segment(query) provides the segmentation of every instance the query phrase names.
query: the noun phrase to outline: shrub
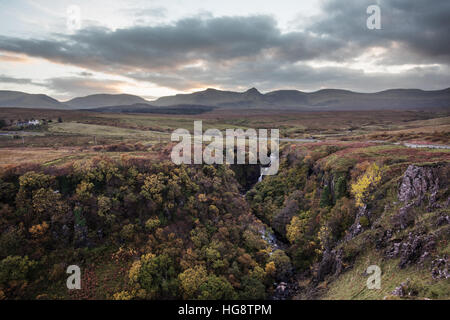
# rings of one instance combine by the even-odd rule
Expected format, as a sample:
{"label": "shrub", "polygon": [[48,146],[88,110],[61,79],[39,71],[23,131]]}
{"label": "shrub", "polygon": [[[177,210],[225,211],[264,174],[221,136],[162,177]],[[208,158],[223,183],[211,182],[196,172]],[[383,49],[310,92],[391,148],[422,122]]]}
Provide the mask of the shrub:
{"label": "shrub", "polygon": [[368,227],[370,223],[368,218],[365,216],[361,216],[363,217],[360,217],[359,221],[360,225],[364,228],[367,228]]}
{"label": "shrub", "polygon": [[10,281],[24,281],[28,280],[30,274],[33,269],[37,263],[34,261],[28,259],[28,256],[23,257],[17,256],[8,256],[0,262],[0,285],[6,285]]}
{"label": "shrub", "polygon": [[151,231],[155,230],[157,228],[161,225],[161,223],[158,217],[153,217],[155,218],[150,218],[146,221],[145,226],[146,230]]}

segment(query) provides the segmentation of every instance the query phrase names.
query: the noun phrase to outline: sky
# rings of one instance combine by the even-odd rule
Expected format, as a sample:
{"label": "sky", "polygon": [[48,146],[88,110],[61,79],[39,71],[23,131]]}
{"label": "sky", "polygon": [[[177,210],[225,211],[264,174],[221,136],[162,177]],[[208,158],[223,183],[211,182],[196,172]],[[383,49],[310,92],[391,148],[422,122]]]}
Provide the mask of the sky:
{"label": "sky", "polygon": [[[365,92],[374,92],[392,88],[417,88],[427,90],[439,90],[450,86],[450,1],[446,0],[254,0],[131,0],[127,1],[99,0],[0,0],[0,90],[16,90],[31,93],[44,93],[63,101],[75,97],[98,93],[122,93],[135,94],[151,100],[161,96],[198,91],[208,88],[242,91],[255,87],[264,92],[282,89],[313,91],[325,88],[334,88]],[[378,5],[380,9],[381,29],[369,29],[366,22],[371,14],[366,13],[369,5]]]}

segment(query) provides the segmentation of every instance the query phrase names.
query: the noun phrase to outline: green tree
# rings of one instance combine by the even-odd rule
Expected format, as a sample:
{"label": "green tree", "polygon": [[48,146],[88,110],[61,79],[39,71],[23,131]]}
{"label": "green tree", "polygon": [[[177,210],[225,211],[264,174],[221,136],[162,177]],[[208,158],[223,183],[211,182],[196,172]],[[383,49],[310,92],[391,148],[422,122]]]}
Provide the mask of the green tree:
{"label": "green tree", "polygon": [[258,300],[266,299],[265,286],[259,279],[251,276],[244,276],[242,279],[241,293],[240,291],[239,295],[239,299],[247,300],[251,300],[255,299]]}
{"label": "green tree", "polygon": [[347,185],[346,178],[345,176],[341,176],[337,179],[335,187],[336,193],[335,191],[336,197],[336,199],[339,199],[346,196],[347,194]]}
{"label": "green tree", "polygon": [[229,282],[223,277],[219,277],[215,275],[210,275],[204,283],[200,287],[200,294],[198,298],[201,300],[228,300],[236,298],[236,294],[233,288]]}
{"label": "green tree", "polygon": [[141,288],[146,291],[148,298],[171,298],[176,297],[178,289],[178,279],[173,260],[167,254],[162,254],[157,256],[153,254],[142,255],[140,260],[134,263],[129,274],[131,284],[137,285],[138,289]]}
{"label": "green tree", "polygon": [[289,258],[283,250],[277,250],[273,252],[273,253],[270,257],[269,262],[274,262],[277,272],[277,277],[280,279],[286,279],[290,274],[292,270],[292,266],[290,258]]}
{"label": "green tree", "polygon": [[6,182],[0,179],[0,202],[4,203],[13,204],[13,202],[17,192],[17,189],[14,183]]}
{"label": "green tree", "polygon": [[332,197],[328,186],[325,186],[321,194],[320,201],[319,203],[320,207],[327,207],[332,205]]}

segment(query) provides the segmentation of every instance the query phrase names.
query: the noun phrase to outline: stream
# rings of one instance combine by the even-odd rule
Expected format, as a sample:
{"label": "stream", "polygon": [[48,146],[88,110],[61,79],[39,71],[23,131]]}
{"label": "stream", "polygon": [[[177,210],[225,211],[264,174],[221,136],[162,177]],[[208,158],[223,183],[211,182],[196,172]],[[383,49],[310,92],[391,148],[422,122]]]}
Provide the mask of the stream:
{"label": "stream", "polygon": [[450,146],[448,145],[441,145],[423,144],[419,144],[404,142],[397,142],[393,143],[388,141],[380,140],[370,140],[372,141],[367,141],[372,143],[387,144],[399,145],[404,146],[410,148],[421,148],[440,149],[450,149]]}
{"label": "stream", "polygon": [[[280,279],[276,282],[273,283],[274,292],[270,298],[272,300],[290,300],[299,290],[296,277],[294,268],[292,267],[290,274],[286,279]],[[283,250],[287,255],[288,244],[282,241],[264,222],[262,227],[259,231],[262,239],[266,241],[271,249],[270,256],[277,250]]]}
{"label": "stream", "polygon": [[[290,276],[284,279],[278,279],[273,285],[274,293],[268,298],[271,300],[290,300],[299,290],[296,277],[294,268],[291,266]],[[270,249],[270,255],[272,255],[275,251],[280,250],[284,251],[287,255],[288,244],[280,237],[282,236],[276,234],[265,221],[263,221],[254,214],[255,218],[261,221],[261,227],[259,231],[261,238],[269,245]],[[253,184],[251,188],[241,195],[245,198],[247,192],[255,187],[258,183],[262,181],[263,177],[264,176],[262,172],[265,168],[261,167],[261,174],[258,179],[256,183]]]}

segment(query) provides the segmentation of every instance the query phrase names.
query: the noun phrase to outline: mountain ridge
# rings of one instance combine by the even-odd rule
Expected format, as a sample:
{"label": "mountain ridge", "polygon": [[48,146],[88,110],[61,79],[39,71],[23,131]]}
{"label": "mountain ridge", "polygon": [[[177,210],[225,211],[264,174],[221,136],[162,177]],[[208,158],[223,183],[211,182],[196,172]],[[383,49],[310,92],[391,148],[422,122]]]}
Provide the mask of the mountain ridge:
{"label": "mountain ridge", "polygon": [[371,93],[363,93],[341,89],[323,89],[312,92],[305,92],[297,90],[277,90],[262,94],[257,89],[253,88],[243,92],[223,91],[209,88],[205,90],[192,93],[162,97],[151,102],[154,106],[168,106],[176,104],[194,104],[228,108],[252,108],[314,110],[320,111],[324,110],[365,110],[388,109],[415,109],[437,107],[450,107],[450,88],[439,90],[428,91],[417,89],[392,89]]}
{"label": "mountain ridge", "polygon": [[141,97],[135,95],[125,94],[102,94],[101,93],[81,97],[77,97],[67,101],[63,103],[72,108],[83,109],[96,108],[100,107],[104,107],[116,105],[128,105],[140,103],[148,103],[148,101]]}
{"label": "mountain ridge", "polygon": [[0,90],[0,107],[13,107],[72,110],[95,109],[106,107],[119,107],[132,106],[138,104],[147,104],[152,107],[195,106],[234,109],[244,108],[251,109],[286,109],[304,111],[353,110],[413,109],[440,108],[450,107],[450,88],[439,90],[403,89],[391,89],[370,93],[364,93],[341,89],[323,89],[312,92],[305,92],[297,90],[278,90],[262,93],[254,87],[242,92],[228,91],[209,88],[208,89],[191,93],[179,94],[161,97],[152,101],[147,100],[137,95],[125,94],[96,94],[79,97],[63,102],[44,94],[29,94],[24,92]]}
{"label": "mountain ridge", "polygon": [[65,109],[66,107],[57,100],[47,95],[43,94],[31,94],[19,91],[0,90],[0,107],[22,107],[26,108],[28,107],[32,108],[53,109]]}

